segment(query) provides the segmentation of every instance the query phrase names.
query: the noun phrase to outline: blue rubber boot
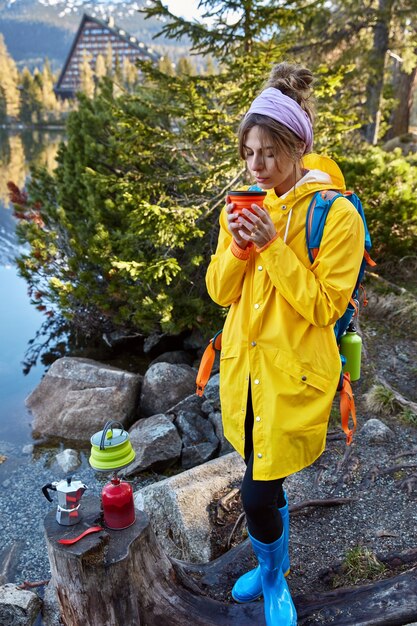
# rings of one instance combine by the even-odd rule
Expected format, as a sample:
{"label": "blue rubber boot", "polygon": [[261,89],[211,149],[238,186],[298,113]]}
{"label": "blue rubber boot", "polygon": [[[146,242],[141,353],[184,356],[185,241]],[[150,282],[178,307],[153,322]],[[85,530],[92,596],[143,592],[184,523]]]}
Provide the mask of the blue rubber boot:
{"label": "blue rubber boot", "polygon": [[[235,601],[242,603],[254,601],[258,599],[262,594],[262,587],[260,569],[259,564],[258,566],[240,577],[236,582],[231,593]],[[289,575],[290,567],[290,563],[288,547],[289,541],[289,517],[288,502],[285,490],[284,495],[286,501],[286,505],[279,509],[282,518],[284,533],[284,557],[282,566],[282,570],[285,576]]]}
{"label": "blue rubber boot", "polygon": [[285,547],[284,544],[284,533],[280,538],[271,544],[265,544],[257,540],[249,535],[251,540],[254,551],[258,559],[260,569],[266,626],[297,626],[297,615],[287,583],[282,571]]}

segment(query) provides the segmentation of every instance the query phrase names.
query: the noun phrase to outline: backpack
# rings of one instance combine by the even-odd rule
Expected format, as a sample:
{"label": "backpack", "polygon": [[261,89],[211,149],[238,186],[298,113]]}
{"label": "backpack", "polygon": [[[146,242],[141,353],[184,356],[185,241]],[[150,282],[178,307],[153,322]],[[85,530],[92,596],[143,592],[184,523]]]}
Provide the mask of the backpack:
{"label": "backpack", "polygon": [[[335,200],[340,197],[346,197],[352,204],[358,212],[364,225],[365,235],[364,252],[356,283],[349,302],[345,312],[335,323],[334,330],[338,347],[340,344],[340,340],[354,317],[358,314],[359,298],[359,291],[366,266],[376,266],[369,253],[372,245],[362,204],[358,196],[352,192],[348,191],[343,194],[332,190],[316,191],[307,209],[306,224],[306,243],[310,261],[313,263],[319,251],[327,216]],[[342,428],[345,433],[347,446],[351,444],[356,427],[356,411],[349,372],[342,372],[346,361],[341,354],[341,371],[337,389],[340,393],[340,407]],[[202,396],[206,385],[209,379],[215,358],[216,352],[221,350],[222,329],[213,336],[202,357],[196,380],[197,387],[196,391],[197,395]],[[349,419],[352,418],[353,428],[349,427]],[[364,301],[364,306],[367,305],[366,295]]]}

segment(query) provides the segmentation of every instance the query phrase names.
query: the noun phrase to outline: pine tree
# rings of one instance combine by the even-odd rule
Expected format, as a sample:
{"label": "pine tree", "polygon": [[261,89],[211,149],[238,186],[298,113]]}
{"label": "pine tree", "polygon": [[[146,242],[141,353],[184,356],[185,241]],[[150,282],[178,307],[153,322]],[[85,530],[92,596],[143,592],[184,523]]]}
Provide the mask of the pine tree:
{"label": "pine tree", "polygon": [[[197,325],[212,330],[221,323],[205,292],[204,272],[216,241],[219,214],[227,189],[248,181],[236,148],[236,129],[251,100],[262,86],[272,64],[291,52],[295,61],[309,60],[317,75],[316,93],[318,110],[315,144],[330,154],[339,148],[343,157],[349,148],[348,133],[356,125],[355,111],[365,96],[365,88],[358,78],[358,71],[366,66],[366,54],[360,66],[354,65],[362,37],[367,54],[372,46],[372,29],[364,15],[361,25],[347,23],[334,3],[286,3],[275,13],[276,3],[259,1],[237,7],[243,20],[222,30],[183,21],[170,33],[175,37],[180,27],[196,45],[207,49],[219,65],[218,73],[199,75],[183,71],[174,76],[162,66],[143,61],[138,63],[141,79],[133,95],[124,94],[116,98],[110,77],[103,80],[99,95],[92,99],[80,94],[79,110],[69,116],[66,145],[60,151],[57,168],[53,174],[36,171],[29,187],[31,208],[38,210],[38,223],[21,224],[22,239],[30,243],[30,253],[19,260],[21,272],[33,286],[41,286],[46,304],[57,304],[71,322],[84,333],[116,328],[139,331],[179,332]],[[234,3],[228,0],[216,4],[223,19]],[[401,232],[406,242],[402,249],[409,250],[411,218]],[[348,32],[352,46],[343,45],[342,28]],[[381,158],[379,165],[379,187],[386,161]],[[367,169],[363,184],[370,185],[372,173]],[[384,234],[395,232],[392,221]],[[317,44],[319,34],[326,34],[323,43]],[[407,219],[414,205],[407,203]],[[349,87],[356,81],[358,94]],[[393,164],[390,180],[396,178]],[[203,4],[214,8],[214,1]],[[392,198],[386,202],[392,208]]]}
{"label": "pine tree", "polygon": [[14,61],[8,53],[3,37],[0,33],[0,86],[3,96],[5,104],[3,107],[6,111],[7,118],[11,119],[15,119],[18,117],[20,108],[20,94],[18,88],[19,77],[16,65]]}
{"label": "pine tree", "polygon": [[106,62],[104,57],[102,54],[98,54],[96,59],[95,70],[95,76],[97,80],[99,80],[105,76],[107,72],[106,67]]}
{"label": "pine tree", "polygon": [[126,55],[123,59],[122,68],[122,77],[123,83],[130,92],[133,88],[138,82],[139,77],[138,75],[138,71],[134,63],[131,62],[129,58]]}
{"label": "pine tree", "polygon": [[176,72],[175,67],[175,65],[168,54],[163,54],[165,55],[161,56],[158,62],[158,67],[160,71],[161,72],[169,76],[174,76]]}
{"label": "pine tree", "polygon": [[27,123],[34,123],[38,122],[42,107],[41,90],[26,66],[22,71],[20,78],[21,90],[21,100],[20,121]]}
{"label": "pine tree", "polygon": [[93,98],[95,90],[94,75],[91,65],[91,55],[89,55],[87,51],[83,50],[82,60],[80,64],[80,90],[89,98]]}
{"label": "pine tree", "polygon": [[58,104],[54,89],[54,79],[50,64],[48,59],[45,59],[41,75],[41,81],[42,101],[44,112],[44,119],[53,118],[54,114],[56,114],[58,110]]}
{"label": "pine tree", "polygon": [[185,75],[192,76],[196,74],[196,70],[195,66],[191,60],[187,57],[180,57],[176,65],[176,75]]}
{"label": "pine tree", "polygon": [[108,42],[106,46],[105,58],[105,62],[107,74],[107,76],[113,76],[114,68],[114,60],[113,51],[112,47],[111,42]]}

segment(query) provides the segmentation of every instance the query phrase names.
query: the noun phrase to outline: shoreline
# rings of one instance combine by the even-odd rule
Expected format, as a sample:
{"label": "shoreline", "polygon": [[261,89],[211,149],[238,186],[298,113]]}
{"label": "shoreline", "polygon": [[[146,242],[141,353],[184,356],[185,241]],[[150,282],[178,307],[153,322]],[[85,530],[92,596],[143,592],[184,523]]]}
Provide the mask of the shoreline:
{"label": "shoreline", "polygon": [[0,124],[0,130],[11,131],[24,131],[28,130],[33,131],[37,130],[38,131],[65,131],[66,127],[65,123],[59,124],[50,123],[40,124],[28,124],[17,122],[16,123],[4,124]]}

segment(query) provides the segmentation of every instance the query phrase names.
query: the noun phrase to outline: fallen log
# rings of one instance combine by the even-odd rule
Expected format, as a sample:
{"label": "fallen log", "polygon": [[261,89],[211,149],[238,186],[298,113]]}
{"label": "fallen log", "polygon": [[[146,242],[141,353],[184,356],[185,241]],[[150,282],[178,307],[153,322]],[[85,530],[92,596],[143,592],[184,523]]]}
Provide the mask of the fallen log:
{"label": "fallen log", "polygon": [[417,568],[414,568],[397,576],[355,588],[344,588],[310,597],[294,598],[294,602],[297,608],[299,626],[327,625],[338,626],[402,626],[415,621],[417,614]]}
{"label": "fallen log", "polygon": [[[210,563],[195,565],[168,558],[161,548],[144,513],[138,511],[135,524],[122,531],[107,530],[86,536],[77,543],[67,546],[57,543],[62,537],[73,538],[91,526],[101,522],[100,505],[98,498],[87,496],[83,498],[83,520],[75,526],[66,527],[58,525],[52,510],[45,519],[45,532],[51,567],[53,585],[56,590],[62,621],[65,626],[118,626],[122,625],[150,626],[264,626],[263,602],[240,605],[233,602],[215,599],[217,587],[230,589],[236,577],[251,567],[252,554],[248,540]],[[357,588],[342,589],[309,597],[297,596],[294,600],[298,613],[298,626],[329,624],[336,626],[398,626],[413,621],[417,613],[417,568],[393,578]]]}

